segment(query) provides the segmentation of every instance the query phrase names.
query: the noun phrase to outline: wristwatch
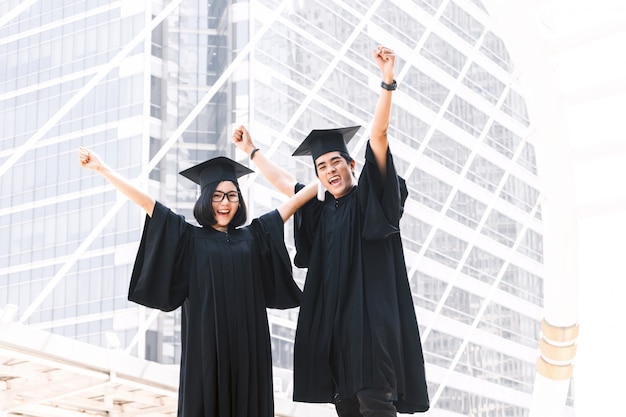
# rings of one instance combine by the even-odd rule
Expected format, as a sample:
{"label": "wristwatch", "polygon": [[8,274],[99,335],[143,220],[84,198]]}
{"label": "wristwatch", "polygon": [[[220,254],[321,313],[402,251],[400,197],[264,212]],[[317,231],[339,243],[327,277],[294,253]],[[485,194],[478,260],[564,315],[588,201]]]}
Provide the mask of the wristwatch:
{"label": "wristwatch", "polygon": [[388,84],[383,81],[381,81],[381,84],[380,84],[382,88],[389,91],[393,91],[397,89],[397,83],[395,78],[391,84]]}

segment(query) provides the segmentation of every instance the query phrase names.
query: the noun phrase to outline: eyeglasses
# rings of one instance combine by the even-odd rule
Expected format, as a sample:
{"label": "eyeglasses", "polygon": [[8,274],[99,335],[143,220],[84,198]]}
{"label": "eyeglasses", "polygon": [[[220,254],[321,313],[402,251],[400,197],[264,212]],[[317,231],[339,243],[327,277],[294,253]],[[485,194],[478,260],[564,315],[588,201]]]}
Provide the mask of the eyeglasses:
{"label": "eyeglasses", "polygon": [[233,191],[226,193],[217,190],[213,193],[212,197],[212,201],[215,202],[222,202],[225,196],[226,198],[227,196],[228,201],[232,203],[238,202],[239,200],[239,193],[235,191]]}

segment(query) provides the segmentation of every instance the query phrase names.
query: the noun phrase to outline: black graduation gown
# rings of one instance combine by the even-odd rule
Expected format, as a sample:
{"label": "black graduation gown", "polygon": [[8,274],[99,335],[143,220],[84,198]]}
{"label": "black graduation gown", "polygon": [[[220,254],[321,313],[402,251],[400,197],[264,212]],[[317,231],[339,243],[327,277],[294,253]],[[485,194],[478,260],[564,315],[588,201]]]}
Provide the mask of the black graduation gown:
{"label": "black graduation gown", "polygon": [[398,412],[409,413],[427,411],[429,406],[422,349],[406,268],[399,229],[399,223],[408,194],[405,181],[396,174],[391,153],[387,153],[387,175],[383,180],[368,142],[364,167],[356,187],[347,195],[337,200],[327,192],[324,203],[314,199],[296,212],[294,227],[296,250],[295,265],[308,269],[299,315],[294,348],[294,400],[306,402],[334,402],[335,393],[342,398],[352,397],[359,389],[371,387],[391,387]]}
{"label": "black graduation gown", "polygon": [[292,278],[291,262],[284,243],[284,225],[279,213],[275,210],[253,221],[250,225],[223,233],[211,228],[200,228],[185,222],[184,217],[175,214],[157,201],[152,217],[147,217],[130,283],[129,300],[165,311],[170,311],[182,305],[182,349],[178,417],[274,417],[271,348],[266,308],[290,308],[299,305],[300,290]]}

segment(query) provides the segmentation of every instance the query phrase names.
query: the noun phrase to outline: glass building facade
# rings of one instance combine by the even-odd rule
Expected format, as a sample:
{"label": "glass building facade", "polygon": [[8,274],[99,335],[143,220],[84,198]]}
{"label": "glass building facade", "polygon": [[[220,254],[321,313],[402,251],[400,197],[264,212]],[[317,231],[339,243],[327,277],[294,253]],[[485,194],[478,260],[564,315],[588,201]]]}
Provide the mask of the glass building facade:
{"label": "glass building facade", "polygon": [[[229,141],[234,126],[245,124],[264,153],[306,183],[315,176],[309,158],[293,158],[290,154],[311,129],[363,125],[348,147],[360,167],[381,81],[371,53],[379,43],[395,49],[397,85],[389,135],[394,161],[410,192],[401,226],[407,267],[422,338],[434,416],[526,416],[529,412],[541,315],[543,279],[540,197],[533,147],[528,140],[533,131],[506,47],[491,30],[489,16],[479,0],[210,1],[49,1],[34,3],[0,27],[0,305],[18,305],[18,319],[28,325],[104,347],[116,341],[131,354],[174,365],[180,361],[180,312],[158,313],[127,301],[128,283],[145,215],[121,196],[97,174],[80,169],[75,150],[88,145],[123,176],[133,179],[160,201],[192,222],[197,186],[176,173],[212,156],[227,155],[253,167]],[[269,311],[278,394],[288,396],[297,310]],[[283,199],[259,174],[242,181],[251,219],[277,206]],[[7,16],[20,2],[0,2],[0,16]],[[291,223],[286,223],[286,242],[293,254]],[[294,269],[299,282],[304,283],[305,271]]]}

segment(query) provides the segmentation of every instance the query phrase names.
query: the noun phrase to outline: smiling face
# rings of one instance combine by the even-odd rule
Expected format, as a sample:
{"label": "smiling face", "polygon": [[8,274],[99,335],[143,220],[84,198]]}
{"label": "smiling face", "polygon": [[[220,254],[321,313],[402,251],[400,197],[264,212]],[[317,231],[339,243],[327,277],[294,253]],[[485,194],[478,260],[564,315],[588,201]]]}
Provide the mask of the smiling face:
{"label": "smiling face", "polygon": [[237,212],[239,207],[239,194],[236,185],[230,181],[222,181],[217,186],[212,196],[211,203],[216,223],[211,226],[217,230],[225,232],[228,230],[228,226]]}
{"label": "smiling face", "polygon": [[347,194],[355,186],[355,181],[353,173],[356,162],[353,159],[349,164],[346,160],[338,151],[332,151],[319,156],[315,161],[318,178],[322,184],[335,198],[339,198]]}

